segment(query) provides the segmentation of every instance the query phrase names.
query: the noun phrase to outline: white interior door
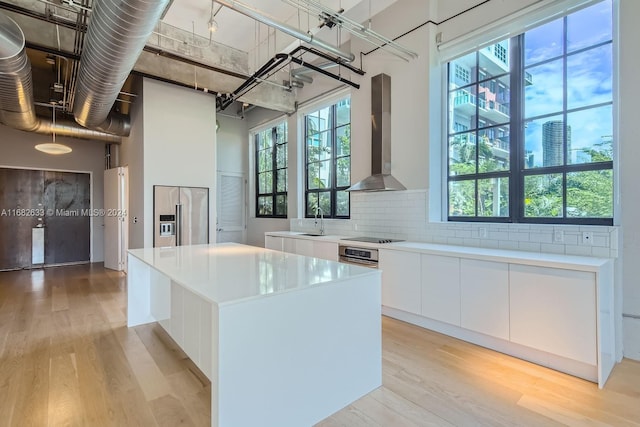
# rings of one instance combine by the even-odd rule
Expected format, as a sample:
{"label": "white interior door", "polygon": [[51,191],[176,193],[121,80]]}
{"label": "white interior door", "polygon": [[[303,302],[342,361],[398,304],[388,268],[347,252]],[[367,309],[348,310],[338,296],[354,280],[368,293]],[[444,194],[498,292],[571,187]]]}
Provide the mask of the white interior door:
{"label": "white interior door", "polygon": [[127,168],[120,167],[104,171],[104,262],[105,268],[121,271],[127,271],[126,262],[126,252],[128,248],[127,212],[128,204],[128,172]]}
{"label": "white interior door", "polygon": [[243,174],[226,172],[218,172],[217,206],[216,243],[227,242],[246,243],[246,200],[245,196],[246,180]]}

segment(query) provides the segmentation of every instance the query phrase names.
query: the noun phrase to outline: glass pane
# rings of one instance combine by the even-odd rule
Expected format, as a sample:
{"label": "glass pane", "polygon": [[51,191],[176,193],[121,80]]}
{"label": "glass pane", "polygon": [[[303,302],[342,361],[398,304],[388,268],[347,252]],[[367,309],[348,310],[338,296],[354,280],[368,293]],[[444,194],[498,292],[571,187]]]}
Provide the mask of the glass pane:
{"label": "glass pane", "polygon": [[268,171],[272,169],[272,153],[270,149],[266,149],[258,152],[258,171],[261,172]]}
{"label": "glass pane", "polygon": [[474,52],[453,61],[449,64],[449,88],[453,89],[473,83],[476,81],[476,53]]}
{"label": "glass pane", "polygon": [[478,82],[489,77],[503,74],[509,72],[509,47],[510,41],[508,39],[486,47],[479,51],[479,59]]}
{"label": "glass pane", "polygon": [[563,164],[564,154],[563,142],[564,128],[562,116],[554,116],[536,120],[532,120],[525,122],[525,168],[529,169],[537,167],[557,166]]}
{"label": "glass pane", "polygon": [[478,158],[479,164],[478,166],[479,172],[489,172],[507,170],[509,169],[510,159],[509,132],[509,126],[500,126],[478,131],[478,146],[479,154]]}
{"label": "glass pane", "polygon": [[330,131],[326,131],[319,134],[316,134],[307,138],[307,157],[308,161],[322,160],[330,158],[331,156]]}
{"label": "glass pane", "polygon": [[273,215],[273,198],[270,196],[260,196],[257,201],[258,205],[258,216],[264,216]]}
{"label": "glass pane", "polygon": [[568,52],[583,48],[612,39],[612,2],[608,0],[582,10],[567,16],[567,42]]}
{"label": "glass pane", "polygon": [[330,216],[332,211],[331,208],[331,193],[328,191],[324,192],[319,193],[319,205],[322,211],[323,215]]}
{"label": "glass pane", "polygon": [[287,190],[287,171],[286,169],[282,169],[277,171],[277,176],[276,191],[279,192],[286,192]]}
{"label": "glass pane", "polygon": [[306,213],[305,213],[307,217],[312,216],[315,214],[317,205],[318,205],[318,194],[316,193],[307,193]]}
{"label": "glass pane", "polygon": [[458,132],[454,129],[466,130],[469,129],[473,129],[477,126],[475,122],[476,116],[476,108],[477,98],[475,94],[476,92],[476,86],[471,87],[454,91],[449,94],[449,111],[452,112],[449,120],[450,132]]}
{"label": "glass pane", "polygon": [[475,205],[476,201],[475,184],[475,180],[468,180],[464,181],[453,181],[449,183],[449,216],[476,216]]}
{"label": "glass pane", "polygon": [[350,99],[345,99],[345,100],[338,102],[336,108],[336,126],[341,126],[350,123]]}
{"label": "glass pane", "polygon": [[525,217],[563,217],[562,182],[562,174],[548,174],[546,175],[541,175],[525,176],[524,185],[525,183]]}
{"label": "glass pane", "polygon": [[540,62],[549,59],[557,57],[563,54],[563,41],[564,37],[563,32],[563,19],[561,18],[528,31],[524,35],[524,61],[526,66]]}
{"label": "glass pane", "polygon": [[288,215],[287,214],[287,196],[285,195],[280,195],[276,196],[276,210],[275,215],[284,216]]}
{"label": "glass pane", "polygon": [[276,145],[276,167],[279,168],[283,168],[287,167],[287,144]]}
{"label": "glass pane", "polygon": [[265,130],[260,133],[261,143],[261,148],[265,149],[268,148],[272,147],[273,144],[272,133],[271,129],[266,129],[268,130]]}
{"label": "glass pane", "polygon": [[350,185],[350,157],[341,157],[336,160],[336,166],[337,164],[336,173],[336,187],[345,187]]}
{"label": "glass pane", "polygon": [[573,217],[604,218],[611,218],[613,215],[613,174],[611,169],[605,170],[575,172],[567,174],[567,217]]}
{"label": "glass pane", "polygon": [[350,125],[346,125],[337,129],[337,139],[336,150],[337,148],[336,156],[346,156],[350,155],[351,131]]}
{"label": "glass pane", "polygon": [[608,44],[603,46],[572,55],[567,57],[567,101],[568,109],[570,109],[612,101],[612,45]]}
{"label": "glass pane", "polygon": [[527,69],[525,79],[525,118],[529,118],[546,114],[563,111],[563,61],[560,59]]}
{"label": "glass pane", "polygon": [[260,173],[258,176],[258,180],[259,188],[258,190],[259,194],[263,194],[270,193],[273,191],[272,182],[272,176],[273,176],[272,172],[268,172],[264,173]]}
{"label": "glass pane", "polygon": [[613,160],[613,154],[612,105],[597,108],[582,110],[567,115],[568,124],[567,129],[567,140],[570,156],[569,163],[576,164],[609,161]]}
{"label": "glass pane", "polygon": [[478,127],[485,127],[508,122],[510,118],[510,94],[508,76],[503,80],[507,81],[493,79],[484,81],[479,84],[478,95],[479,111],[480,115],[479,120]]}
{"label": "glass pane", "polygon": [[275,140],[277,144],[281,144],[286,142],[287,140],[287,127],[286,122],[283,122],[276,127],[275,130],[274,140]]}
{"label": "glass pane", "polygon": [[307,135],[310,135],[329,129],[330,123],[330,115],[331,107],[327,107],[312,113],[307,116]]}
{"label": "glass pane", "polygon": [[449,175],[452,176],[470,174],[476,173],[476,139],[474,132],[459,134],[449,137]]}
{"label": "glass pane", "polygon": [[349,193],[345,191],[338,191],[336,194],[336,216],[349,216]]}
{"label": "glass pane", "polygon": [[483,179],[478,181],[479,202],[478,205],[478,216],[491,217],[505,217],[509,216],[509,179],[506,177],[500,178]]}
{"label": "glass pane", "polygon": [[308,166],[308,189],[329,188],[331,183],[330,178],[330,162],[328,159],[327,161],[310,163]]}

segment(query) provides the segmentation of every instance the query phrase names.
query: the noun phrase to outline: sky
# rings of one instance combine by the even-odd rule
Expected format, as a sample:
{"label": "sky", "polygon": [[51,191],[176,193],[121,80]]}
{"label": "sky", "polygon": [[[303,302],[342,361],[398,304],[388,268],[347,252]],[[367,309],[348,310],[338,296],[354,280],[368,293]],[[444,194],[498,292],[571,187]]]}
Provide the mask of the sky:
{"label": "sky", "polygon": [[[612,101],[612,47],[610,43],[599,47],[571,55],[572,52],[612,39],[611,1],[605,1],[575,13],[567,18],[567,67],[567,109],[587,107]],[[534,153],[535,165],[542,165],[542,124],[548,120],[562,119],[562,115],[539,119],[538,116],[561,112],[563,103],[562,59],[534,65],[562,54],[563,20],[559,19],[525,33],[525,66],[532,66],[526,70],[533,75],[533,84],[525,89],[525,118],[533,120],[527,124],[525,131],[525,147]],[[602,142],[604,137],[609,141],[612,134],[612,106],[608,105],[603,107],[591,108],[568,114],[567,119],[571,132],[572,161],[577,161],[576,150],[585,147],[591,147]]]}

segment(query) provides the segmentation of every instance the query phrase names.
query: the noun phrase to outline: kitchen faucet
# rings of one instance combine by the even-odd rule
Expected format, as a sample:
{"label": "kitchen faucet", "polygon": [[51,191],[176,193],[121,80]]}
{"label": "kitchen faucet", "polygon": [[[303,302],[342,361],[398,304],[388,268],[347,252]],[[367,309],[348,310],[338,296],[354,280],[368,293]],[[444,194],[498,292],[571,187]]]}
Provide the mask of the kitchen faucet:
{"label": "kitchen faucet", "polygon": [[320,215],[320,235],[324,235],[323,210],[319,207],[321,206],[316,206],[315,211],[314,222],[314,226],[318,225],[317,217],[319,211]]}

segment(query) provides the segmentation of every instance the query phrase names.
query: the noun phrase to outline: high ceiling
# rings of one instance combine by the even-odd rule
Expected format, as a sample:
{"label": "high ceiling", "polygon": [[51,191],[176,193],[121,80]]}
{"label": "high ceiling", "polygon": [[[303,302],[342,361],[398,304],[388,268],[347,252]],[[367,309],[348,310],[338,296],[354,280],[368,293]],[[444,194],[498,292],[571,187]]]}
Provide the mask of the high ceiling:
{"label": "high ceiling", "polygon": [[[173,0],[162,21],[170,25],[192,32],[205,38],[209,38],[208,23],[213,9],[218,28],[213,37],[216,42],[247,52],[253,52],[257,46],[257,34],[259,30],[261,44],[266,42],[268,30],[264,23],[257,26],[256,21],[224,6],[214,1],[206,0]],[[242,0],[242,3],[247,5],[268,15],[278,21],[300,29],[304,32],[316,33],[320,22],[317,16],[310,16],[284,0]],[[397,0],[320,0],[319,3],[336,11],[343,9],[346,16],[362,23]],[[279,31],[276,36],[276,41],[285,40],[289,43],[279,42],[279,49],[295,40]],[[271,29],[271,38],[275,30]]]}
{"label": "high ceiling", "polygon": [[[343,44],[349,39],[349,32],[338,30],[347,20],[363,24],[371,17],[391,5],[397,0],[220,0],[171,0],[133,67],[134,74],[147,76],[208,92],[226,100],[234,100],[286,112],[294,111],[296,99],[295,85],[286,85],[281,74],[276,77],[275,73],[262,75],[238,95],[233,94],[261,66],[280,52],[288,53],[302,44],[316,51],[300,51],[297,59],[306,63],[339,62],[344,69],[341,75],[349,78],[349,65],[343,62],[335,52],[344,52]],[[61,114],[70,115],[73,105],[75,72],[82,56],[86,29],[91,23],[96,0],[0,0],[0,12],[14,20],[24,33],[32,66],[35,99],[38,116],[51,116],[50,104],[56,101]],[[135,101],[135,87],[129,78],[112,110],[127,115],[130,103]],[[298,38],[274,28],[283,25],[302,35],[313,35],[314,40],[325,40],[325,47],[304,43]],[[236,11],[246,6],[271,22],[271,26]],[[326,10],[336,16],[330,21],[317,10]],[[209,32],[209,25],[212,18],[217,23],[217,31]]]}

